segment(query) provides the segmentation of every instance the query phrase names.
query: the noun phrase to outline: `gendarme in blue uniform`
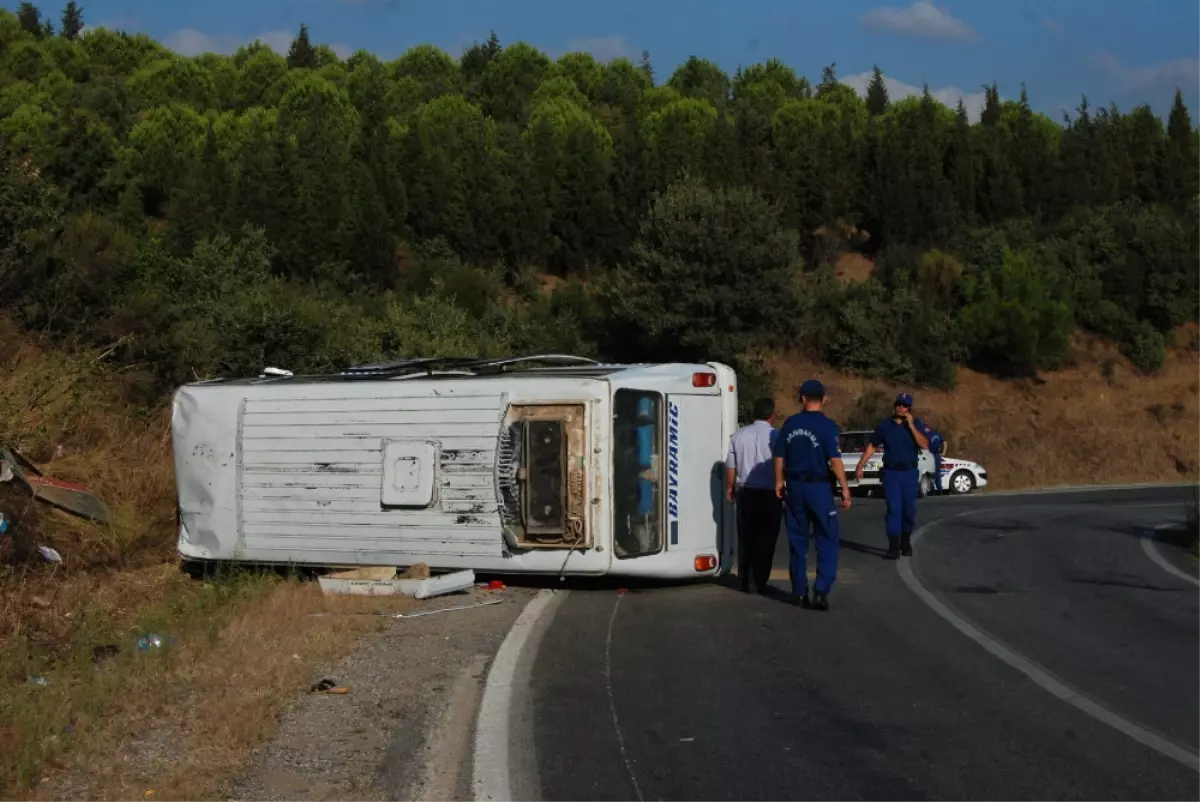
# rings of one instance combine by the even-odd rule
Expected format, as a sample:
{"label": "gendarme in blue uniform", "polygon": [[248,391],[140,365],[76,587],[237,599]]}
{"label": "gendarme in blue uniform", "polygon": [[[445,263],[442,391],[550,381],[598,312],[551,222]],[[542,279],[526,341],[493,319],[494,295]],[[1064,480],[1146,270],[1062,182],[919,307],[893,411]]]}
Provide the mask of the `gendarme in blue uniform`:
{"label": "gendarme in blue uniform", "polygon": [[814,590],[819,594],[828,594],[836,578],[839,538],[837,511],[831,490],[830,460],[841,457],[839,446],[839,430],[836,424],[821,411],[805,411],[793,415],[785,421],[773,450],[774,456],[783,460],[784,476],[786,485],[785,506],[785,523],[790,552],[789,563],[792,592],[797,598],[807,595],[807,556],[810,533],[815,539],[818,564]]}
{"label": "gendarme in blue uniform", "polygon": [[934,462],[934,488],[939,495],[943,489],[941,476],[943,457],[941,452],[944,444],[944,440],[940,433],[933,429],[930,425],[926,423],[921,431],[928,440],[929,449],[933,456]]}
{"label": "gendarme in blue uniform", "polygon": [[[920,450],[915,439],[905,423],[888,418],[877,425],[871,441],[877,449],[883,449],[881,478],[886,504],[886,532],[889,540],[912,534],[915,525],[916,501],[919,481],[918,462]],[[923,433],[925,425],[921,420],[914,417],[913,426]]]}

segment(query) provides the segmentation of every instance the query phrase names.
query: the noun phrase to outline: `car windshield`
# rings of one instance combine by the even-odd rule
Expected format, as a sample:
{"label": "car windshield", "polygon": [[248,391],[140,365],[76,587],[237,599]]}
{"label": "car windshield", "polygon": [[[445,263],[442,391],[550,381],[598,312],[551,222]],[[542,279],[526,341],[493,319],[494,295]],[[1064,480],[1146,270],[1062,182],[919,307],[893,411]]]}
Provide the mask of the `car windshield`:
{"label": "car windshield", "polygon": [[873,433],[869,431],[853,431],[842,433],[839,440],[840,450],[844,453],[860,453],[864,452]]}

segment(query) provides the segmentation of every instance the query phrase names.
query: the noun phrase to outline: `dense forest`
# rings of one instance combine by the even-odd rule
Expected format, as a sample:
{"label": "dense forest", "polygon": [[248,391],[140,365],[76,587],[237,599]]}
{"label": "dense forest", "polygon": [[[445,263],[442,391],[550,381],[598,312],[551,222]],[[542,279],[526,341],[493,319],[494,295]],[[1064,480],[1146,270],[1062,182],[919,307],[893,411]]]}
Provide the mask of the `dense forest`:
{"label": "dense forest", "polygon": [[[555,350],[626,359],[728,360],[753,379],[764,379],[756,355],[773,348],[800,350],[846,370],[914,384],[953,385],[956,363],[1016,376],[1061,364],[1074,326],[1113,338],[1141,370],[1156,370],[1175,326],[1198,317],[1198,135],[1178,92],[1165,123],[1149,108],[1092,107],[1084,97],[1070,118],[1054,120],[989,86],[979,121],[925,96],[890,100],[879,69],[864,99],[838,80],[832,64],[814,84],[775,59],[730,74],[693,56],[669,76],[657,75],[649,55],[600,63],[582,52],[552,60],[529,45],[488,39],[455,56],[423,44],[388,62],[362,51],[343,60],[301,27],[286,57],[257,42],[228,55],[179,56],[146,36],[85,26],[74,1],[53,20],[28,3],[0,15],[0,308],[42,337],[117,348],[147,401],[192,377],[256,372],[269,364],[307,372],[389,357]],[[863,252],[875,265],[866,281],[839,280],[833,264],[847,252]]]}

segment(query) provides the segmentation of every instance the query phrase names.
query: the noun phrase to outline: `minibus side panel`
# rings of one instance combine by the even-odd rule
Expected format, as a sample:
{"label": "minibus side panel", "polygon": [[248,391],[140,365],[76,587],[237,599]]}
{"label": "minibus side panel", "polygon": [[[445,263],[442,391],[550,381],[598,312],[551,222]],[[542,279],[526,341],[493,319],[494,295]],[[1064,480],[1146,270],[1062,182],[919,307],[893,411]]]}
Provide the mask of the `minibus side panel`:
{"label": "minibus side panel", "polygon": [[721,397],[709,395],[671,394],[667,396],[666,457],[667,552],[705,554],[719,557],[719,538],[725,503],[722,490],[723,450],[721,408]]}

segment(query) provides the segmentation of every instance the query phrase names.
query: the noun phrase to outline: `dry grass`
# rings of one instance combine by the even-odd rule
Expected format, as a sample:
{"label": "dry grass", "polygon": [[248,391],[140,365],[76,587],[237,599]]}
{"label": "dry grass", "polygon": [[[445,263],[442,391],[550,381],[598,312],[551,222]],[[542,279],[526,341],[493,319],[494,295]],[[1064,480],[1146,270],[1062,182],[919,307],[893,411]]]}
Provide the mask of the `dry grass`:
{"label": "dry grass", "polygon": [[[168,409],[149,414],[124,401],[123,374],[107,364],[105,351],[70,353],[40,348],[0,318],[0,443],[18,449],[52,476],[82,483],[106,501],[115,516],[112,525],[93,524],[29,500],[14,484],[0,485],[0,509],[13,519],[12,537],[0,538],[0,796],[28,798],[140,798],[153,787],[156,798],[198,798],[211,793],[274,728],[277,711],[308,684],[312,663],[331,657],[381,621],[371,617],[309,617],[318,610],[410,605],[406,600],[325,599],[315,584],[241,573],[202,583],[189,580],[174,565],[175,519]],[[65,558],[61,565],[26,560],[12,546],[21,537],[54,546]],[[165,632],[177,640],[162,652],[137,652],[133,640],[144,632]],[[28,684],[31,677],[44,678],[46,685]]]}
{"label": "dry grass", "polygon": [[854,252],[840,254],[835,263],[835,275],[842,283],[865,283],[870,277],[874,269],[874,262],[860,253]]}
{"label": "dry grass", "polygon": [[[54,718],[54,711],[103,707],[103,716],[74,715],[71,749],[54,760],[55,771],[25,797],[35,799],[91,798],[108,799],[144,798],[151,790],[155,799],[198,799],[212,797],[229,779],[245,767],[250,751],[275,733],[280,711],[316,679],[311,668],[344,652],[361,635],[384,626],[383,618],[368,616],[348,616],[335,613],[404,610],[416,603],[406,598],[324,597],[316,584],[248,576],[238,579],[175,588],[169,610],[157,611],[172,624],[177,643],[160,653],[132,652],[114,660],[108,670],[60,684],[21,688],[25,708],[40,719]],[[333,612],[329,617],[312,617],[314,612]],[[186,584],[173,573],[170,583]]]}
{"label": "dry grass", "polygon": [[[1171,348],[1162,371],[1144,377],[1108,343],[1080,334],[1073,343],[1072,366],[1029,381],[1003,381],[960,367],[957,386],[953,392],[918,389],[915,394],[918,415],[928,420],[947,437],[947,454],[979,461],[988,471],[991,490],[1077,484],[1194,481],[1200,478],[1200,364],[1192,347]],[[878,412],[888,411],[898,386],[840,373],[808,361],[777,355],[769,361],[778,378],[777,402],[782,414],[797,410],[795,388],[809,375],[823,379],[830,397],[829,413],[844,426],[861,425],[862,407]],[[1175,338],[1177,342],[1195,343],[1190,327]]]}

